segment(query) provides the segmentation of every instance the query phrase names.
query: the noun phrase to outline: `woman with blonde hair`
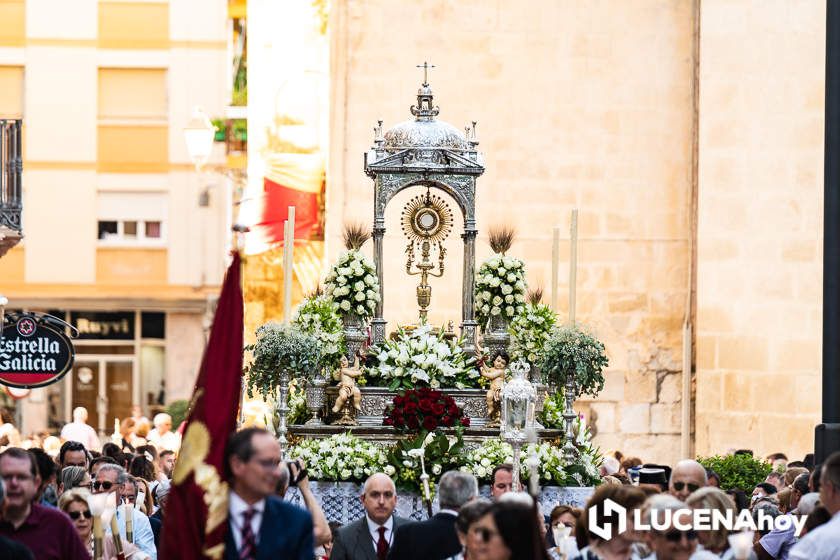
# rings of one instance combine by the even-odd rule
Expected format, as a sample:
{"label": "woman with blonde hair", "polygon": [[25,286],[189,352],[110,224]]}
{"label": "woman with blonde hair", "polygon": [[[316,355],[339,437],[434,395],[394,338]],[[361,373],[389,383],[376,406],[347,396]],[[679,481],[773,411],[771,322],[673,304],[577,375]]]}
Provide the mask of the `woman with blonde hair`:
{"label": "woman with blonde hair", "polygon": [[[733,499],[723,491],[716,487],[707,486],[694,491],[686,500],[686,504],[693,509],[702,509],[708,511],[714,510],[725,513],[730,510],[733,520],[738,516],[738,510]],[[720,556],[721,560],[732,560],[735,552],[731,549],[728,539],[730,531],[722,526],[716,529],[697,531],[698,540],[703,549]],[[750,558],[755,560],[755,553],[751,551]]]}
{"label": "woman with blonde hair", "polygon": [[[93,552],[93,523],[92,514],[89,502],[90,493],[85,490],[76,489],[65,492],[58,499],[58,508],[69,516],[82,541]],[[112,535],[106,531],[103,543],[103,560],[117,560],[116,546]],[[125,558],[133,560],[148,560],[149,556],[130,543],[122,543]]]}

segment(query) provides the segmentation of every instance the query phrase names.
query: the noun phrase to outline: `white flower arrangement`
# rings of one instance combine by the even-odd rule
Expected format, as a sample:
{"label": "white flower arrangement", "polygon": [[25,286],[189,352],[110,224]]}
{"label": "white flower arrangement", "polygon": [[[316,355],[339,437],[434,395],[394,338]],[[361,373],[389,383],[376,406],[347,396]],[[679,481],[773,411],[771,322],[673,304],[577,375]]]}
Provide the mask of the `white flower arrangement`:
{"label": "white flower arrangement", "polygon": [[476,277],[474,292],[475,314],[480,325],[485,326],[488,320],[492,317],[500,315],[509,321],[524,311],[525,298],[527,287],[525,279],[525,271],[523,262],[516,258],[499,254],[495,254],[481,264]]}
{"label": "white flower arrangement", "polygon": [[305,440],[289,450],[288,456],[302,459],[306,465],[311,479],[321,481],[342,481],[363,482],[370,475],[381,471],[392,476],[396,471],[387,461],[386,451],[381,445],[360,439],[349,433],[332,435],[327,438]]}
{"label": "white flower arrangement", "polygon": [[435,329],[427,325],[422,325],[412,331],[399,330],[396,339],[388,340],[370,349],[368,355],[371,365],[366,367],[366,373],[369,378],[379,378],[392,390],[422,386],[428,386],[435,389],[442,388],[457,388],[461,389],[479,386],[480,375],[474,364],[474,359],[465,353],[457,339],[448,340],[443,337],[443,331]]}
{"label": "white flower arrangement", "polygon": [[[529,444],[523,447],[520,457],[520,470],[523,481],[527,485],[527,478],[531,475],[527,460],[532,451],[535,449],[539,466],[539,478],[541,483],[559,486],[589,486],[598,484],[599,480],[598,472],[599,456],[588,447],[581,450],[579,460],[572,464],[567,464],[563,456],[562,448],[546,442],[536,444]],[[460,471],[472,473],[481,482],[492,482],[490,478],[494,467],[500,464],[513,462],[513,450],[510,444],[496,438],[487,440],[478,447],[467,452],[464,465],[460,467]]]}
{"label": "white flower arrangement", "polygon": [[358,250],[354,249],[348,251],[341,255],[328,274],[325,279],[325,294],[333,300],[337,305],[341,316],[355,315],[364,321],[373,315],[377,304],[380,300],[380,288],[374,264]]}
{"label": "white flower arrangement", "polygon": [[300,304],[295,313],[292,324],[298,326],[300,330],[315,337],[321,343],[321,366],[334,370],[338,366],[340,358],[344,353],[346,347],[344,339],[343,326],[338,312],[339,306],[329,297],[325,295],[317,295],[306,299]]}
{"label": "white flower arrangement", "polygon": [[556,326],[557,319],[555,314],[548,305],[541,303],[526,303],[522,312],[518,313],[510,323],[509,330],[512,339],[510,352],[511,360],[525,359],[533,366],[538,366],[543,362],[544,347],[550,336],[552,329]]}

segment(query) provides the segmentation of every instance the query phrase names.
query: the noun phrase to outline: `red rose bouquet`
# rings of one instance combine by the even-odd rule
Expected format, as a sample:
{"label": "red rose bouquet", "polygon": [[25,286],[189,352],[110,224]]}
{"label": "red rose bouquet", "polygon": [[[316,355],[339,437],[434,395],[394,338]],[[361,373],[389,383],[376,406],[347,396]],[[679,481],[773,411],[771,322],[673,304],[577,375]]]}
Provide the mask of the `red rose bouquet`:
{"label": "red rose bouquet", "polygon": [[469,427],[469,419],[457,405],[453,398],[440,391],[428,388],[408,389],[394,397],[393,402],[385,411],[384,425],[394,427],[397,431],[405,433],[419,432],[421,430],[432,432],[438,428]]}

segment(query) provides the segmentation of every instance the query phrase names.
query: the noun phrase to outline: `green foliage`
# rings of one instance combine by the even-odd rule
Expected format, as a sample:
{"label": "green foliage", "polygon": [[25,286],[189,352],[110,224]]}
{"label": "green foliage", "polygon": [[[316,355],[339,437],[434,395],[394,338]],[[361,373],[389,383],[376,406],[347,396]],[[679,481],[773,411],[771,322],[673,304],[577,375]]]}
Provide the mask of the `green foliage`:
{"label": "green foliage", "polygon": [[565,405],[562,391],[556,391],[546,397],[543,408],[539,418],[540,423],[547,429],[563,429],[565,426],[563,416],[564,407]]}
{"label": "green foliage", "polygon": [[176,430],[185,419],[186,419],[188,412],[189,401],[184,399],[171,402],[166,409],[166,413],[170,415],[172,419],[172,425]]}
{"label": "green foliage", "polygon": [[454,435],[447,435],[437,431],[431,432],[423,430],[416,436],[399,440],[397,444],[388,451],[388,463],[396,469],[394,479],[397,486],[402,489],[422,492],[422,482],[420,477],[422,473],[420,454],[424,459],[426,472],[430,477],[430,484],[438,481],[443,472],[456,469],[460,466],[463,449],[462,428],[458,427],[453,431]]}
{"label": "green foliage", "polygon": [[226,124],[224,120],[220,119],[212,119],[211,122],[215,130],[214,137],[214,142],[224,142],[226,135]]}
{"label": "green foliage", "polygon": [[538,366],[542,363],[544,355],[544,348],[556,323],[556,316],[549,306],[541,303],[526,303],[522,312],[517,314],[510,324],[509,331],[511,338],[511,347],[510,352],[511,362],[520,359],[525,359],[533,366]]}
{"label": "green foliage", "polygon": [[[305,389],[305,381],[300,379],[294,379],[290,382],[288,398],[288,405],[289,409],[287,422],[290,424],[303,424],[310,419],[310,413],[306,406]],[[277,419],[279,428],[279,416]]]}
{"label": "green foliage", "polygon": [[258,328],[256,332],[257,338],[256,343],[245,348],[253,353],[253,361],[246,367],[248,395],[253,396],[256,392],[265,397],[273,397],[279,384],[281,370],[285,370],[292,377],[301,377],[307,380],[311,379],[319,366],[321,343],[313,336],[302,332],[299,327],[270,322]]}
{"label": "green foliage", "polygon": [[713,470],[720,477],[720,487],[725,490],[736,488],[749,492],[758,484],[764,481],[766,477],[772,470],[772,465],[750,455],[738,454],[739,455],[714,456],[697,459],[705,468]]}
{"label": "green foliage", "polygon": [[340,359],[346,349],[343,331],[343,326],[338,311],[338,305],[330,298],[324,295],[316,295],[303,301],[297,309],[292,322],[303,332],[311,335],[318,339],[321,344],[321,366],[327,368],[330,372],[338,367]]}
{"label": "green foliage", "polygon": [[565,385],[568,376],[573,376],[578,394],[588,394],[594,397],[603,389],[604,383],[603,369],[609,365],[604,344],[592,335],[576,326],[562,326],[554,330],[545,345],[544,358],[541,368],[545,379],[550,383],[561,387]]}

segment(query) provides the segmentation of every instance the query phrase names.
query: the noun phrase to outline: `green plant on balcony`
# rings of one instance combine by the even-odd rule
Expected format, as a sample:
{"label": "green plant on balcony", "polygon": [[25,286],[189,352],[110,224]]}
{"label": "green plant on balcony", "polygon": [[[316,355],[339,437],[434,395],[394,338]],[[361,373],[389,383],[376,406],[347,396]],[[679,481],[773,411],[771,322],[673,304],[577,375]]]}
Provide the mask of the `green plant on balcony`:
{"label": "green plant on balcony", "polygon": [[212,119],[211,122],[215,130],[214,137],[214,142],[224,142],[226,138],[226,131],[227,127],[225,121],[222,119]]}
{"label": "green plant on balcony", "polygon": [[238,142],[247,142],[247,119],[236,119],[231,122],[231,131],[232,139]]}

